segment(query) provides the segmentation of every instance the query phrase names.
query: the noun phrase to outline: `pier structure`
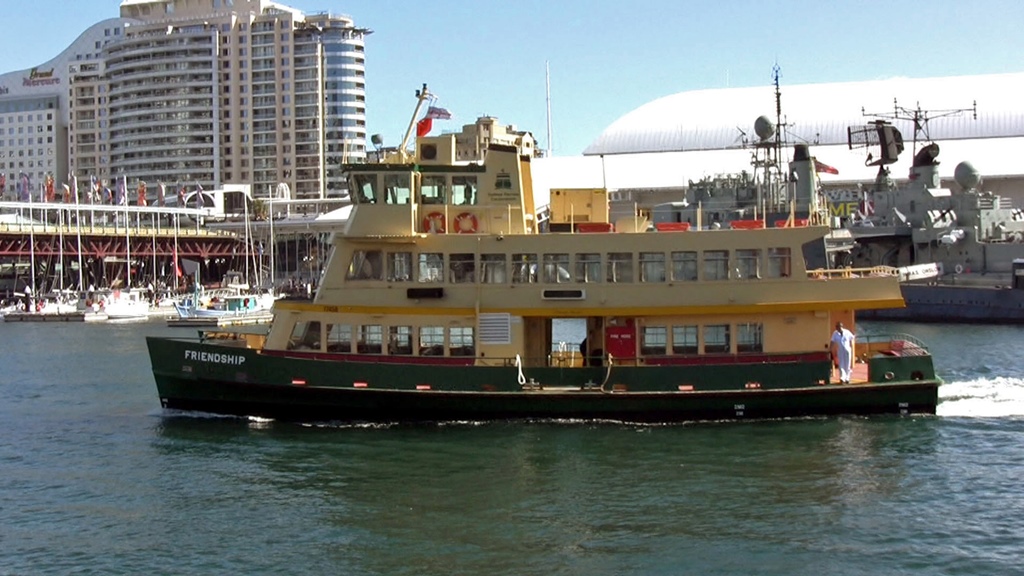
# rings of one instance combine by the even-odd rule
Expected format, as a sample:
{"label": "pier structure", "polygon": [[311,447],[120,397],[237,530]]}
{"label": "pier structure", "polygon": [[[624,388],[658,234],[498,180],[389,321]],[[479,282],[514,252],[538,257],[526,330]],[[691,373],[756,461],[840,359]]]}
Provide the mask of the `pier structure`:
{"label": "pier structure", "polygon": [[29,288],[36,291],[63,289],[83,290],[89,287],[146,286],[151,283],[157,289],[184,290],[197,275],[204,284],[218,282],[228,270],[245,272],[247,278],[260,278],[266,275],[262,270],[267,259],[244,232],[211,228],[208,211],[200,209],[140,206],[123,206],[25,202],[0,202],[0,294],[9,295]]}

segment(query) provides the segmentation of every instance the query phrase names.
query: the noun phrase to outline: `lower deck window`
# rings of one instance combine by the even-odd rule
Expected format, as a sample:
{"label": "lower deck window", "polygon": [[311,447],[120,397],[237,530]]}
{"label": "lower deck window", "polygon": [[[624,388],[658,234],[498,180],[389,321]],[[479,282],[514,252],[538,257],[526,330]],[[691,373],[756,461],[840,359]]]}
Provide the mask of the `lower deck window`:
{"label": "lower deck window", "polygon": [[288,350],[302,350],[307,351],[312,350],[319,351],[321,344],[321,324],[317,321],[307,322],[303,321],[295,323],[288,345]]}
{"label": "lower deck window", "polygon": [[440,326],[422,326],[419,331],[419,346],[420,344],[419,354],[426,356],[444,356],[444,328]]}
{"label": "lower deck window", "polygon": [[681,326],[673,326],[672,333],[672,350],[674,354],[697,354],[699,350],[698,333],[698,327],[695,325],[685,325]]}
{"label": "lower deck window", "polygon": [[449,352],[451,356],[475,356],[474,333],[473,327],[452,327],[449,334],[450,338],[450,347]]}
{"label": "lower deck window", "polygon": [[723,325],[708,325],[704,326],[704,353],[730,353],[730,338],[729,325],[725,324]]}
{"label": "lower deck window", "polygon": [[758,323],[737,324],[737,352],[741,353],[746,352],[763,352],[763,325]]}
{"label": "lower deck window", "polygon": [[412,326],[391,326],[389,329],[389,353],[396,355],[411,355],[413,351],[412,340]]}
{"label": "lower deck window", "polygon": [[352,329],[351,325],[343,324],[327,324],[327,352],[350,353],[352,349]]}
{"label": "lower deck window", "polygon": [[662,326],[647,326],[643,328],[641,347],[641,354],[646,355],[662,355],[666,354],[667,348],[667,328]]}
{"label": "lower deck window", "polygon": [[360,325],[359,338],[357,344],[357,352],[367,354],[378,354],[382,353],[383,333],[381,325]]}

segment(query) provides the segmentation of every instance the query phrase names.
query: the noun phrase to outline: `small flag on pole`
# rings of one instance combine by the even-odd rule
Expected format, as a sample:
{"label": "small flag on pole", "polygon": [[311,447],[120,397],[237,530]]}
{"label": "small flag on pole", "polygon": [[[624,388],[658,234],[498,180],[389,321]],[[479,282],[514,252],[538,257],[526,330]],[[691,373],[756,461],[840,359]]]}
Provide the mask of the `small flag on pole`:
{"label": "small flag on pole", "polygon": [[447,109],[439,107],[429,106],[427,110],[425,118],[436,119],[441,119],[446,120],[451,118],[451,113]]}
{"label": "small flag on pole", "polygon": [[428,135],[432,128],[432,118],[428,117],[425,117],[417,122],[417,128],[416,132],[418,137],[422,137]]}

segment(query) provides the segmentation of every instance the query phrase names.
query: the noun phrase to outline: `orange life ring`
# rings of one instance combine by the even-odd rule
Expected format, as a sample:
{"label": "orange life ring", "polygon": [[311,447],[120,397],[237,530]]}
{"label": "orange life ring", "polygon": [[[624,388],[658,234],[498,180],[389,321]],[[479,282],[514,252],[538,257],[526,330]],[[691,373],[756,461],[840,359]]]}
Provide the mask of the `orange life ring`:
{"label": "orange life ring", "polygon": [[453,225],[455,232],[460,233],[476,233],[478,229],[478,220],[474,214],[467,212],[463,212],[455,217]]}
{"label": "orange life ring", "polygon": [[427,214],[423,219],[422,224],[424,232],[445,233],[446,229],[445,217],[443,213],[435,211]]}

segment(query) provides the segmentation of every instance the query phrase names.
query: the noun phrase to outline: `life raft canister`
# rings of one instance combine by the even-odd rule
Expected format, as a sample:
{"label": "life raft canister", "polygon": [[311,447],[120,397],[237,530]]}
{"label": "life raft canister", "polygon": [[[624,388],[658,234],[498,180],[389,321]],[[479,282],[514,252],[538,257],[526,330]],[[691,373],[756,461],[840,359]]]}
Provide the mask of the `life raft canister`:
{"label": "life raft canister", "polygon": [[474,214],[467,212],[463,212],[455,217],[453,225],[456,233],[476,233],[478,230],[478,220]]}
{"label": "life raft canister", "polygon": [[423,219],[422,224],[423,232],[442,233],[446,233],[446,228],[445,217],[443,213],[435,211],[427,214]]}

